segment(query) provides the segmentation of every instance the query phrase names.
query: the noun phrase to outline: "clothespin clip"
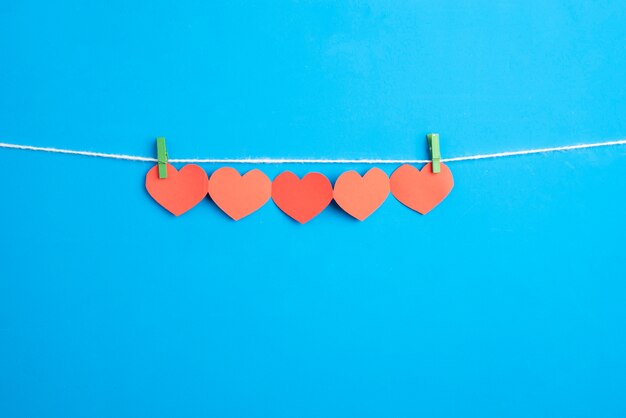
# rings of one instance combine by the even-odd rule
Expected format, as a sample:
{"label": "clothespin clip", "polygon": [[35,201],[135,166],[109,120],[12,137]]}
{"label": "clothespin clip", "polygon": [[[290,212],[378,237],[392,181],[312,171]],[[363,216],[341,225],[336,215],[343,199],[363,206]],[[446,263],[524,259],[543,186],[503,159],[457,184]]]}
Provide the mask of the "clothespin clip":
{"label": "clothespin clip", "polygon": [[157,149],[157,156],[159,179],[163,179],[167,178],[167,170],[168,154],[166,148],[165,141],[165,137],[156,137]]}
{"label": "clothespin clip", "polygon": [[439,134],[427,134],[427,138],[430,152],[431,153],[432,167],[432,173],[440,173],[441,156],[439,140]]}

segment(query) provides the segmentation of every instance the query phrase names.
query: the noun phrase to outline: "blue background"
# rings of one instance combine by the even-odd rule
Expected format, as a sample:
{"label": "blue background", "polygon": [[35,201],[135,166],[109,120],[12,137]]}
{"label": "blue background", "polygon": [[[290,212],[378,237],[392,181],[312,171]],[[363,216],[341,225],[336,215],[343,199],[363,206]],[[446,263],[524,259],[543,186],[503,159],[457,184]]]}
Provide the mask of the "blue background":
{"label": "blue background", "polygon": [[[270,204],[240,222],[232,222],[208,200],[177,219],[153,202],[142,185],[151,164],[0,149],[0,417],[626,417],[626,261],[624,257],[626,146],[608,148],[450,164],[457,184],[448,199],[427,216],[418,215],[391,198],[364,223],[356,222],[334,205],[302,227]],[[389,1],[118,1],[98,2],[1,1],[0,6],[0,142],[155,156],[154,137],[166,136],[170,158],[233,157],[427,158],[424,134],[439,131],[445,157],[626,138],[626,9],[622,1]],[[260,167],[271,177],[288,168],[299,175],[319,170],[333,180],[343,171],[367,166],[290,165]],[[203,165],[209,174],[218,166]]]}

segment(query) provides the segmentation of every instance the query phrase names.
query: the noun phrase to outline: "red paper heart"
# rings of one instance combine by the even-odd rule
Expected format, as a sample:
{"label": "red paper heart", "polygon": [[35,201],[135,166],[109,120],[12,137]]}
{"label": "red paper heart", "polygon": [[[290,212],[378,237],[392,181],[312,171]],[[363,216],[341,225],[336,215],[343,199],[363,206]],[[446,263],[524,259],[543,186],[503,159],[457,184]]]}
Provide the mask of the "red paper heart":
{"label": "red paper heart", "polygon": [[252,213],[260,208],[270,199],[272,186],[271,180],[263,173],[259,169],[254,169],[241,176],[238,171],[233,168],[227,167],[223,167],[214,172],[210,178],[209,187],[209,194],[214,202],[228,215],[234,220],[238,220]]}
{"label": "red paper heart", "polygon": [[304,176],[301,181],[294,173],[287,171],[277,176],[272,183],[272,198],[278,207],[288,215],[297,221],[303,224],[307,222],[316,216],[324,210],[332,200],[333,194],[332,186],[329,180],[323,175],[319,173],[310,173]]}
{"label": "red paper heart", "polygon": [[335,200],[340,207],[349,214],[361,221],[365,219],[381,206],[387,197],[390,189],[389,180],[385,172],[377,168],[372,168],[362,177],[355,171],[349,171],[341,174],[335,183],[333,195]]}
{"label": "red paper heart", "polygon": [[423,167],[421,171],[410,165],[403,165],[393,172],[390,178],[391,192],[399,201],[408,207],[422,214],[426,214],[446,198],[453,187],[454,183],[453,177],[449,168],[442,163],[440,173],[432,173],[432,164],[428,163]]}
{"label": "red paper heart", "polygon": [[146,188],[149,194],[162,206],[173,214],[178,216],[184,213],[199,203],[208,194],[208,178],[204,170],[197,165],[190,164],[185,166],[178,172],[174,166],[167,164],[167,178],[161,179],[158,174],[158,165],[156,165],[146,174]]}

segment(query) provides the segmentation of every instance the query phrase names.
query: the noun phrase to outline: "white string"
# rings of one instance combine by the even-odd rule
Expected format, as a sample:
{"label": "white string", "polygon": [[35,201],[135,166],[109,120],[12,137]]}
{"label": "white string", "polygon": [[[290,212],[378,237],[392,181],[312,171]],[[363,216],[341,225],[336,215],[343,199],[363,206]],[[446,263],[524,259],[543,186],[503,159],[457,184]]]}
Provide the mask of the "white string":
{"label": "white string", "polygon": [[[169,159],[168,162],[175,163],[217,163],[240,164],[286,164],[291,163],[302,164],[306,163],[313,164],[412,164],[428,163],[432,160],[416,159],[327,159],[285,158],[204,158],[202,159]],[[450,162],[476,160],[545,153],[621,145],[626,145],[626,139],[611,141],[554,147],[513,151],[446,158],[441,159],[442,162]],[[0,148],[5,148],[85,156],[147,162],[157,162],[157,158],[128,155],[64,149],[5,143],[0,143]]]}

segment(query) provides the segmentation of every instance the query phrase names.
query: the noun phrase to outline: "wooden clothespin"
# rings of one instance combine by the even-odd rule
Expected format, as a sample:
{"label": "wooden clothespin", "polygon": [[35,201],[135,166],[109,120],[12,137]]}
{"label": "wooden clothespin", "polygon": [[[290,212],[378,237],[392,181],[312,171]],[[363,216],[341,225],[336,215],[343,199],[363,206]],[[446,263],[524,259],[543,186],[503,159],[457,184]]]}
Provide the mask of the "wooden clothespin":
{"label": "wooden clothespin", "polygon": [[157,149],[157,157],[159,178],[163,179],[167,178],[167,172],[168,154],[166,148],[165,141],[165,137],[156,137]]}
{"label": "wooden clothespin", "polygon": [[432,173],[440,173],[441,156],[439,140],[439,134],[433,133],[435,134],[427,134],[427,138],[430,152],[431,153],[432,169]]}

